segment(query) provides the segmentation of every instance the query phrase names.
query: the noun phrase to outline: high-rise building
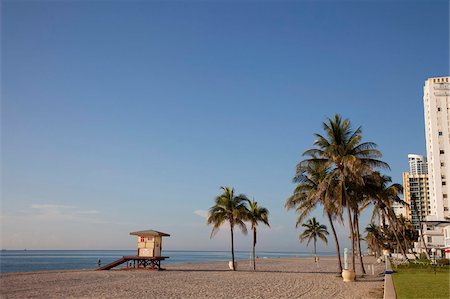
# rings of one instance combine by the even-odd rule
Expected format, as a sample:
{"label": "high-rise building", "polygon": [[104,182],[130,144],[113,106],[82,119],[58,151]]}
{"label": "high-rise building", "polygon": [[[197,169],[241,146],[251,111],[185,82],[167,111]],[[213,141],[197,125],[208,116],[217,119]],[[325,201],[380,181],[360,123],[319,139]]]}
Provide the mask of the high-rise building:
{"label": "high-rise building", "polygon": [[417,175],[426,174],[428,173],[427,166],[427,162],[425,158],[423,156],[414,154],[410,154],[408,155],[409,165],[409,174],[412,175]]}
{"label": "high-rise building", "polygon": [[394,205],[394,210],[397,215],[402,214],[409,220],[410,220],[416,229],[419,229],[419,221],[423,221],[432,213],[431,208],[431,204],[429,196],[429,184],[426,164],[426,160],[423,156],[414,154],[408,154],[409,166],[409,172],[403,172],[404,200],[408,205],[404,206]]}
{"label": "high-rise building", "polygon": [[450,106],[450,77],[438,77],[427,79],[424,86],[424,108],[425,122],[426,144],[428,163],[428,176],[430,197],[431,214],[426,216],[428,220],[443,220],[449,216],[449,204],[448,197],[450,193],[450,116],[449,112]]}

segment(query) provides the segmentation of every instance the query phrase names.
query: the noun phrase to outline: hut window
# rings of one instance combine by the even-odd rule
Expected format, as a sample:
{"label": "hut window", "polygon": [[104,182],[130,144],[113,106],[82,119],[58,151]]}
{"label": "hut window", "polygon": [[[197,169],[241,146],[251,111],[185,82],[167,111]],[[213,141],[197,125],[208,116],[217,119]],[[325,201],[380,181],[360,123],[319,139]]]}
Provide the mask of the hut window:
{"label": "hut window", "polygon": [[145,242],[145,238],[144,237],[140,237],[140,242]]}

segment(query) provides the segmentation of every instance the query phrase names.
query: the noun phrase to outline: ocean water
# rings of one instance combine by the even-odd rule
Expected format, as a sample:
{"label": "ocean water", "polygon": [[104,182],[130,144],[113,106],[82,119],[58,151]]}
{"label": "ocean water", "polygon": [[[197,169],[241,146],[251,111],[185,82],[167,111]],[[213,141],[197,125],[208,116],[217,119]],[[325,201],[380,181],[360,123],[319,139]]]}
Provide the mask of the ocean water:
{"label": "ocean water", "polygon": [[[0,272],[21,272],[78,269],[93,269],[97,268],[98,259],[101,259],[101,266],[120,258],[125,255],[136,255],[136,250],[2,250],[0,254]],[[230,260],[232,254],[228,251],[176,251],[164,250],[163,255],[171,257],[163,262],[163,264],[198,262]],[[284,252],[269,252],[259,251],[255,254],[260,257],[278,258],[283,257],[301,257],[312,256],[312,253]],[[250,251],[235,251],[235,257],[237,260],[250,259]],[[320,253],[320,255],[333,255],[333,253]]]}

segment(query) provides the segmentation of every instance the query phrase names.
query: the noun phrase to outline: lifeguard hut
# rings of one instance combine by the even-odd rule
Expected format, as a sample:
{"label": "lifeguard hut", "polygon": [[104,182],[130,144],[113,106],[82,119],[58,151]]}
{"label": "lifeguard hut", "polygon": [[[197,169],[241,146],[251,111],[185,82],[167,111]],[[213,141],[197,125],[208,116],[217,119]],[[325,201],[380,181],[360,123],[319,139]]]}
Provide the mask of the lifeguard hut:
{"label": "lifeguard hut", "polygon": [[160,257],[162,250],[162,237],[171,236],[165,233],[153,230],[146,230],[144,231],[131,232],[130,235],[134,235],[137,236],[137,255],[143,257]]}
{"label": "lifeguard hut", "polygon": [[115,267],[120,265],[126,262],[126,269],[140,268],[141,269],[152,269],[161,270],[160,262],[170,257],[163,256],[161,255],[162,251],[162,237],[170,236],[169,234],[153,230],[147,230],[143,231],[132,232],[129,234],[137,236],[137,256],[123,256],[122,258],[115,261],[97,269],[98,270],[108,270]]}

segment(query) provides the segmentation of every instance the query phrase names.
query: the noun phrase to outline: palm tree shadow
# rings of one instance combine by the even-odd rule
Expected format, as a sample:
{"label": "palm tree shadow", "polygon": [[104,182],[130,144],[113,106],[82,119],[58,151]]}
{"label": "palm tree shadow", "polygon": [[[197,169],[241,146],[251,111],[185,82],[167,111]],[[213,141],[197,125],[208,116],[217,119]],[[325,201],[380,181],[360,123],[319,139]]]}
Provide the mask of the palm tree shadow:
{"label": "palm tree shadow", "polygon": [[[256,272],[269,273],[279,273],[298,274],[331,274],[335,275],[339,273],[335,272],[329,271],[291,271],[273,270],[266,270],[264,271],[258,271]],[[254,272],[252,271],[246,271],[249,272]]]}
{"label": "palm tree shadow", "polygon": [[[232,272],[231,270],[223,269],[166,269],[167,272]],[[244,272],[242,271],[235,271],[238,272]]]}
{"label": "palm tree shadow", "polygon": [[[327,272],[305,271],[292,271],[270,270],[255,270],[257,271],[249,270],[238,270],[235,272],[242,273],[274,273],[295,274],[330,274],[335,275],[338,273],[334,272]],[[166,271],[175,272],[233,272],[233,271],[226,269],[166,269]]]}

